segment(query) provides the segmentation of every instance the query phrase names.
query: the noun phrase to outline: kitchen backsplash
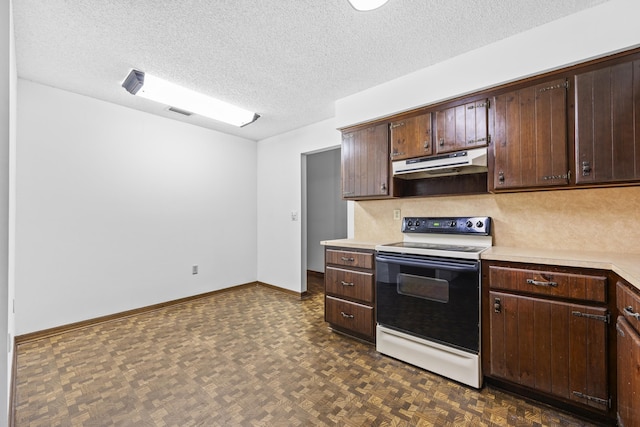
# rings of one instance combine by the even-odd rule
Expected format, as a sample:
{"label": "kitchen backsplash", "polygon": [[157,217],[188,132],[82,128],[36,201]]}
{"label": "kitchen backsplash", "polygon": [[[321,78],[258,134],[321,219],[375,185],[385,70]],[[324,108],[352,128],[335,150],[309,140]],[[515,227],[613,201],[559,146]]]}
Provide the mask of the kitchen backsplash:
{"label": "kitchen backsplash", "polygon": [[393,209],[401,209],[401,216],[490,216],[493,221],[494,245],[515,247],[616,252],[640,254],[640,186],[630,187],[546,191],[481,195],[364,201],[356,202],[354,209],[354,238],[364,241],[381,242],[390,242],[402,240],[400,229],[401,222],[393,219]]}

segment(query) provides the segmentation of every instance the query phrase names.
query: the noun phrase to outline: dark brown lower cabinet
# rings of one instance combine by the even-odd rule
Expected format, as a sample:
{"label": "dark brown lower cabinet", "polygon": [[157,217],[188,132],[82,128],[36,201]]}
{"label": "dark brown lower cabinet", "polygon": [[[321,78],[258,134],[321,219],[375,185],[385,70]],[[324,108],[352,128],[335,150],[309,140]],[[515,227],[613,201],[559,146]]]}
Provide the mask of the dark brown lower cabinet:
{"label": "dark brown lower cabinet", "polygon": [[626,427],[640,427],[640,291],[623,280],[618,280],[616,288],[616,296],[619,315],[616,326],[617,332],[617,382],[618,394],[617,401],[618,425]]}
{"label": "dark brown lower cabinet", "polygon": [[531,398],[566,409],[586,418],[607,424],[614,421],[616,392],[615,377],[616,370],[614,326],[610,314],[614,308],[614,287],[610,286],[608,272],[601,270],[495,261],[482,261],[483,314],[483,371],[488,382]]}
{"label": "dark brown lower cabinet", "polygon": [[374,251],[334,247],[325,249],[325,321],[329,323],[332,329],[371,342],[375,342],[375,272]]}
{"label": "dark brown lower cabinet", "polygon": [[617,341],[618,385],[618,425],[626,427],[636,427],[640,426],[640,336],[629,324],[623,317],[619,317],[617,323],[617,330],[618,334]]}

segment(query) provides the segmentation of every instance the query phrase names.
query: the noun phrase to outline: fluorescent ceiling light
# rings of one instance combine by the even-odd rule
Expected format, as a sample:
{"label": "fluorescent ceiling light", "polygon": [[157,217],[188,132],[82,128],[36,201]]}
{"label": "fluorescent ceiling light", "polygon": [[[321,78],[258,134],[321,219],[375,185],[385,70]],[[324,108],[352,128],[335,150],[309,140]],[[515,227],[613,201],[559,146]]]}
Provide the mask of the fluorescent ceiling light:
{"label": "fluorescent ceiling light", "polygon": [[349,0],[350,4],[358,11],[368,11],[376,9],[380,7],[385,4],[389,0]]}
{"label": "fluorescent ceiling light", "polygon": [[180,86],[165,80],[134,69],[129,74],[122,85],[129,93],[183,110],[233,125],[241,127],[251,123],[260,118],[258,114]]}

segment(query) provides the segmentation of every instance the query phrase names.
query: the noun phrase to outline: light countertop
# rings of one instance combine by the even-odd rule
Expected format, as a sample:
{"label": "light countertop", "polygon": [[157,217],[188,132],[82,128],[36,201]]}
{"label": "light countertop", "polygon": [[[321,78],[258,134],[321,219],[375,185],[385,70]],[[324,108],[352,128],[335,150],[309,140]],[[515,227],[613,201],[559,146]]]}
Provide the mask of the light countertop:
{"label": "light countertop", "polygon": [[321,241],[320,244],[324,246],[334,246],[339,247],[360,249],[375,250],[375,246],[386,242],[369,242],[361,241],[353,239],[339,239],[335,240],[331,240]]}
{"label": "light countertop", "polygon": [[[524,263],[600,269],[613,271],[635,287],[640,290],[640,254],[634,254],[586,251],[562,251],[550,249],[540,249],[494,246],[481,254],[481,260],[507,261]],[[321,245],[350,248],[374,250],[377,245],[391,242],[371,242],[354,239],[338,239],[334,240],[321,241]]]}

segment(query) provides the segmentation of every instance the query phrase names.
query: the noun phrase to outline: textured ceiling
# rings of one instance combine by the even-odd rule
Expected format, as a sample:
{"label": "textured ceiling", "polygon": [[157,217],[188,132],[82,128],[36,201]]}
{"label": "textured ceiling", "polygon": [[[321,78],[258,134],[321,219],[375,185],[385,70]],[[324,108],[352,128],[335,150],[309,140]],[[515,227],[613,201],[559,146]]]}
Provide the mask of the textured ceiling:
{"label": "textured ceiling", "polygon": [[[606,0],[392,0],[376,11],[358,13],[344,0],[99,0],[13,0],[17,64],[19,77],[66,90],[251,139],[258,140],[333,117],[335,100],[534,27],[606,1]],[[120,85],[131,68],[139,69],[257,112],[263,117],[242,129],[196,116],[184,118],[154,103],[128,94]]]}

